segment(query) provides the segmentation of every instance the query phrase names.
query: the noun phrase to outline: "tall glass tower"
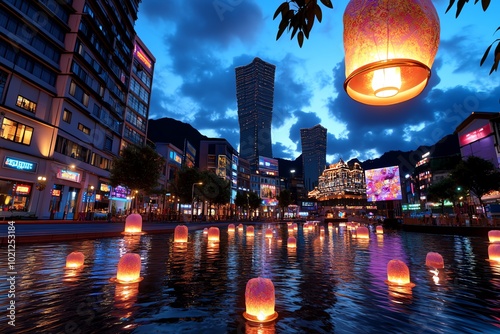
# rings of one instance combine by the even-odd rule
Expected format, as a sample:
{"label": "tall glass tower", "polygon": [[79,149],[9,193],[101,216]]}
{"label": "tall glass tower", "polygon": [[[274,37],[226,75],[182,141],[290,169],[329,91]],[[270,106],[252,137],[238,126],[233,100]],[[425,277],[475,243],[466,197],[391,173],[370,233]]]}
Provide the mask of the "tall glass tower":
{"label": "tall glass tower", "polygon": [[303,166],[303,171],[304,185],[307,192],[312,191],[316,185],[317,187],[319,178],[326,166],[326,155],[327,133],[327,129],[319,124],[311,128],[306,128],[300,129],[302,150]]}
{"label": "tall glass tower", "polygon": [[238,113],[240,129],[240,156],[250,162],[251,168],[257,168],[259,156],[272,157],[271,125],[272,119],[274,88],[275,66],[256,57],[250,64],[236,68],[236,92],[238,108]]}

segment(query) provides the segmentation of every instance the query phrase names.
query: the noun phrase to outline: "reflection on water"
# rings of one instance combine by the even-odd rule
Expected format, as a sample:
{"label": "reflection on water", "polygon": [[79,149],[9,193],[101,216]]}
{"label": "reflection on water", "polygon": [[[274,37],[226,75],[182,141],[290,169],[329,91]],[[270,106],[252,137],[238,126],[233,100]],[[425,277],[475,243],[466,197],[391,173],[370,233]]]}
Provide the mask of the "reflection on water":
{"label": "reflection on water", "polygon": [[[352,232],[344,228],[320,230],[319,226],[309,229],[288,230],[286,224],[276,225],[255,225],[255,236],[249,237],[242,228],[228,234],[226,227],[220,227],[220,242],[209,242],[201,230],[190,233],[188,243],[173,243],[173,235],[148,235],[37,245],[18,245],[16,252],[16,333],[116,333],[120,332],[147,333],[263,333],[489,333],[500,330],[500,265],[488,260],[488,240],[469,237],[432,235],[387,231],[383,236],[370,229],[370,239],[352,238]],[[275,287],[277,320],[271,324],[259,325],[247,322],[242,315],[245,310],[244,292],[248,280],[259,276],[271,279]],[[122,285],[109,282],[115,276],[120,256],[130,252],[140,254],[142,282]],[[387,264],[392,258],[406,262],[410,270],[412,289],[387,285]],[[64,269],[66,256],[74,250],[85,254],[85,266],[77,270]],[[446,267],[438,270],[425,265],[426,254],[431,251],[441,253]],[[297,239],[297,248],[289,248],[286,241],[290,235]],[[0,327],[2,334],[11,329],[4,317]],[[0,298],[0,307],[5,313],[8,298]],[[2,272],[7,273],[7,262],[2,258],[0,265]],[[8,282],[4,280],[0,282],[1,291],[8,291]],[[265,238],[268,227],[273,229],[272,238]]]}

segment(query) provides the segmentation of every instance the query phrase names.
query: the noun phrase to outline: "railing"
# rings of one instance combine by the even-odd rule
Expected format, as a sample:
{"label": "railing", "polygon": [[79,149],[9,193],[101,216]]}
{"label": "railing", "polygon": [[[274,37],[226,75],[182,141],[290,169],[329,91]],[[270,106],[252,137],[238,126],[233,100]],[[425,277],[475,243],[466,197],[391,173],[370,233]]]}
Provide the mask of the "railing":
{"label": "railing", "polygon": [[411,225],[423,225],[446,226],[500,226],[500,218],[477,218],[455,217],[425,217],[421,218],[404,218],[404,224]]}

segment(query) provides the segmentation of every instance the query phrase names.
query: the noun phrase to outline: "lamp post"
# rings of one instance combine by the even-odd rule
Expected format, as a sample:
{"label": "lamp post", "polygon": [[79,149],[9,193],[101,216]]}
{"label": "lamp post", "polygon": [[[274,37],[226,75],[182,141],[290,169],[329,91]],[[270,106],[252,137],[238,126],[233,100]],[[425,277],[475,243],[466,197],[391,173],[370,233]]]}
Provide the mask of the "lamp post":
{"label": "lamp post", "polygon": [[36,212],[38,212],[39,201],[41,196],[41,191],[43,191],[46,187],[46,177],[44,176],[38,176],[37,178],[37,182],[35,185],[35,187],[40,193],[38,197],[37,202],[35,209]]}
{"label": "lamp post", "polygon": [[87,189],[87,197],[86,210],[87,219],[90,219],[89,210],[90,197],[92,196],[94,190],[94,186],[93,185],[89,185]]}
{"label": "lamp post", "polygon": [[200,182],[196,182],[198,183],[193,183],[192,186],[192,194],[191,211],[191,221],[193,221],[194,215],[194,191],[195,185],[201,185],[204,183]]}

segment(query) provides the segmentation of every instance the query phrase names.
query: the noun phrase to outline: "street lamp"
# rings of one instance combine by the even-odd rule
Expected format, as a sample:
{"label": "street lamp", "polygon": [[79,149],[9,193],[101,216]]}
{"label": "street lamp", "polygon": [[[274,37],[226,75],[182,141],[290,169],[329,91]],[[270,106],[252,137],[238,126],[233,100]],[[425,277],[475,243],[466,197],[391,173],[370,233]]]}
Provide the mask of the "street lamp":
{"label": "street lamp", "polygon": [[87,214],[87,219],[90,219],[90,215],[88,213],[90,198],[92,195],[94,190],[94,186],[93,185],[89,185],[87,189],[87,197],[86,210],[85,210]]}
{"label": "street lamp", "polygon": [[[35,187],[39,192],[43,191],[46,187],[46,177],[44,176],[38,176],[37,179],[37,184],[36,182]],[[41,195],[41,193],[40,193],[38,197],[36,206],[35,209],[37,213],[38,211],[39,202]]]}
{"label": "street lamp", "polygon": [[195,185],[201,185],[204,183],[200,182],[196,182],[198,183],[193,183],[192,186],[192,194],[191,211],[191,221],[193,221],[194,213],[194,191]]}

